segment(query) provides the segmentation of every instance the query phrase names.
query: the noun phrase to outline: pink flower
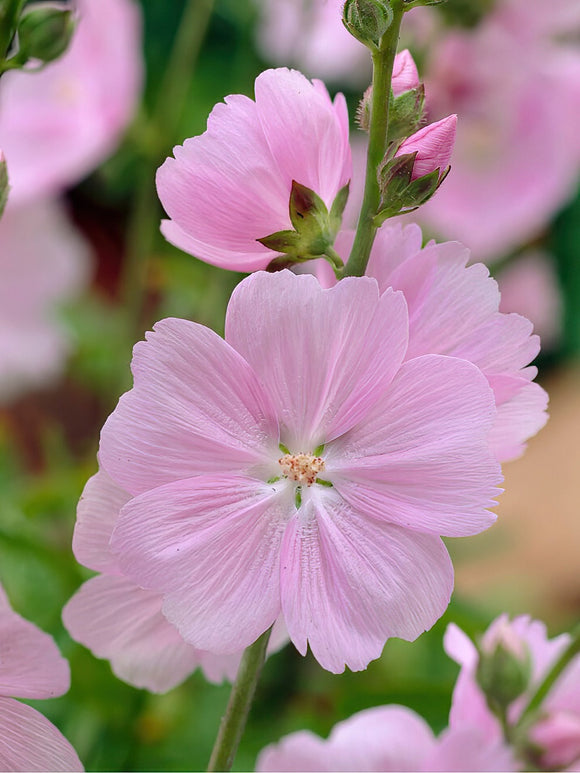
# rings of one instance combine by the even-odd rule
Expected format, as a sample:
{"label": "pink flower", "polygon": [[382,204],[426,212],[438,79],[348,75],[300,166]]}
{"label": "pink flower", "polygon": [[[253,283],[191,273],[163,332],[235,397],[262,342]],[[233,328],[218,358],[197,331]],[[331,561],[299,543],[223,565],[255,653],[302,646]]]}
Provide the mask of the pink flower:
{"label": "pink flower", "polygon": [[[196,649],[185,642],[176,628],[162,615],[162,595],[143,589],[122,574],[115,556],[110,552],[109,541],[121,509],[133,497],[116,485],[102,469],[87,482],[79,504],[73,540],[73,549],[78,562],[101,574],[84,583],[63,610],[63,621],[72,637],[90,649],[97,657],[109,659],[114,673],[121,679],[137,687],[160,693],[168,691],[179,684],[199,666],[209,681],[216,683],[235,678],[241,654],[217,655]],[[278,625],[271,639],[270,651],[276,650],[288,640],[282,625]]]}
{"label": "pink flower", "polygon": [[[540,386],[532,382],[537,370],[528,364],[539,351],[539,338],[532,334],[532,325],[520,315],[499,313],[500,297],[496,283],[482,264],[467,266],[470,255],[467,249],[457,242],[438,244],[431,242],[423,249],[421,231],[417,225],[397,226],[385,225],[378,231],[366,274],[376,278],[383,293],[389,288],[403,291],[409,311],[409,345],[406,358],[433,353],[458,357],[471,361],[483,372],[493,390],[498,411],[490,437],[492,448],[500,462],[511,459],[523,453],[526,440],[535,434],[546,422],[547,395]],[[336,280],[327,263],[319,260],[311,264],[324,286],[332,286]],[[353,242],[353,232],[342,231],[337,238],[335,248],[346,261]]]}
{"label": "pink flower", "polygon": [[71,346],[70,334],[58,318],[57,305],[78,294],[87,281],[89,272],[89,258],[87,246],[68,221],[58,203],[46,201],[19,207],[9,205],[0,222],[0,264],[2,279],[0,286],[0,401],[8,400],[19,394],[21,390],[44,384],[59,375]]}
{"label": "pink flower", "polygon": [[337,194],[349,181],[351,174],[351,158],[348,140],[348,116],[344,97],[340,94],[332,102],[323,84],[318,81],[311,82],[298,72],[285,69],[264,71],[255,82],[256,101],[242,95],[232,95],[214,108],[209,118],[206,132],[174,148],[175,158],[168,158],[157,172],[157,187],[160,199],[171,219],[162,222],[162,232],[171,243],[205,261],[232,270],[251,271],[266,267],[277,254],[256,240],[279,231],[292,229],[289,212],[290,194],[293,180],[315,191],[330,209]]}
{"label": "pink flower", "polygon": [[326,741],[307,731],[297,732],[285,737],[277,744],[270,745],[260,752],[256,766],[257,771],[500,771],[516,770],[512,753],[502,742],[489,744],[476,727],[453,730],[447,729],[437,739],[425,721],[411,710],[401,706],[391,705],[364,710],[336,725]]}
{"label": "pink flower", "polygon": [[[562,768],[576,769],[580,758],[580,656],[576,656],[562,674],[548,694],[529,732],[529,740],[533,743],[527,751],[533,755],[534,763],[542,769]],[[500,723],[488,707],[483,693],[476,680],[476,672],[479,656],[476,647],[459,628],[452,624],[448,627],[445,637],[445,650],[462,668],[454,691],[450,720],[451,728],[460,728],[465,725],[478,725],[490,741],[501,738],[502,734]],[[508,718],[511,724],[517,722],[530,696],[569,642],[569,636],[565,634],[552,639],[547,638],[545,624],[522,615],[510,622],[505,614],[494,621],[484,636],[483,643],[495,637],[497,629],[511,628],[511,635],[519,640],[531,657],[532,675],[528,691],[508,708]],[[523,761],[525,769],[530,761],[527,757]],[[574,768],[567,767],[576,763]],[[534,748],[538,743],[540,748]]]}
{"label": "pink flower", "polygon": [[395,57],[392,76],[391,86],[395,97],[409,90],[416,89],[419,85],[419,77],[416,65],[409,51],[406,49],[399,52]]}
{"label": "pink flower", "polygon": [[70,47],[63,57],[36,73],[16,71],[3,74],[0,90],[2,109],[0,113],[0,143],[6,155],[11,187],[11,200],[17,202],[48,194],[53,194],[78,181],[111,154],[134,113],[142,82],[141,27],[137,4],[130,0],[78,0],[79,22]]}
{"label": "pink flower", "polygon": [[325,292],[313,277],[257,272],[236,288],[228,308],[225,341],[203,326],[175,318],[161,321],[133,353],[134,388],[122,398],[101,432],[100,463],[113,482],[133,497],[121,510],[110,544],[123,574],[142,587],[163,595],[162,612],[193,647],[226,655],[248,646],[281,615],[294,643],[303,655],[309,645],[316,659],[328,670],[361,669],[379,655],[388,636],[414,639],[444,612],[452,588],[452,567],[439,535],[457,536],[478,533],[495,519],[488,511],[499,480],[499,469],[488,449],[488,433],[494,417],[493,395],[481,373],[470,362],[430,354],[404,362],[408,342],[406,305],[402,293],[380,293],[374,278],[352,278]]}
{"label": "pink flower", "polygon": [[83,767],[74,749],[54,725],[36,710],[13,699],[15,697],[26,699],[42,699],[51,698],[64,694],[69,689],[70,676],[68,663],[60,654],[53,639],[13,611],[3,590],[0,585],[0,649],[2,656],[0,663],[0,766],[3,770],[18,771],[82,771]]}
{"label": "pink flower", "polygon": [[396,155],[417,153],[413,169],[412,179],[426,175],[438,169],[442,172],[448,167],[455,141],[457,119],[457,115],[451,115],[439,121],[425,126],[403,141]]}

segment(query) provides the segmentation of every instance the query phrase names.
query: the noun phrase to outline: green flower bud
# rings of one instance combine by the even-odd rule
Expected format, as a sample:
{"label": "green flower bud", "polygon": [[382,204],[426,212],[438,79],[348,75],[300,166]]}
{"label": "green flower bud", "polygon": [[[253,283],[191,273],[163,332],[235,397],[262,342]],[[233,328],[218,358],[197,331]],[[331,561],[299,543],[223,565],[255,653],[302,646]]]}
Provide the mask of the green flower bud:
{"label": "green flower bud", "polygon": [[343,12],[343,24],[352,35],[372,50],[378,49],[381,39],[392,23],[393,17],[393,12],[388,0],[346,0]]}
{"label": "green flower bud", "polygon": [[528,647],[513,631],[507,620],[505,624],[496,629],[492,638],[482,642],[476,676],[477,681],[485,695],[490,709],[496,713],[504,714],[510,704],[525,692],[529,685],[531,677],[531,659]]}
{"label": "green flower bud", "polygon": [[70,43],[75,27],[74,17],[71,11],[47,7],[38,7],[23,15],[18,27],[19,59],[35,59],[47,63],[56,59],[64,53]]}

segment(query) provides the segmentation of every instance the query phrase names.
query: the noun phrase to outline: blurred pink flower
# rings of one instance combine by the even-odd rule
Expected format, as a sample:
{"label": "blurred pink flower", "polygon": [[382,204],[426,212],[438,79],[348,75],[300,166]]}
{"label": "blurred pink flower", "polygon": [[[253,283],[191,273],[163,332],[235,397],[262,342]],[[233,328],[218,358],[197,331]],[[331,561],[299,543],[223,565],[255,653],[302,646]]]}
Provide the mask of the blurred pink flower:
{"label": "blurred pink flower", "polygon": [[[536,755],[535,764],[539,764],[541,769],[566,769],[577,770],[580,757],[580,656],[576,656],[555,683],[542,704],[541,711],[528,731],[532,744],[539,744],[540,748],[531,752]],[[502,729],[498,720],[488,707],[485,697],[476,680],[476,673],[479,657],[476,647],[460,629],[452,623],[447,630],[444,643],[447,654],[460,664],[461,669],[454,691],[449,725],[456,730],[464,726],[478,725],[490,742],[502,738]],[[527,692],[511,704],[508,710],[508,719],[512,724],[517,721],[531,695],[570,641],[570,637],[566,634],[548,640],[544,624],[527,616],[519,616],[510,622],[506,614],[494,621],[484,636],[482,645],[496,636],[497,629],[511,627],[511,634],[516,637],[528,651],[531,658],[532,673],[530,685]]]}
{"label": "blurred pink flower", "polygon": [[396,155],[417,153],[413,168],[412,179],[427,175],[438,169],[442,172],[448,167],[455,141],[457,121],[457,115],[451,115],[438,121],[425,126],[403,141]]}
{"label": "blurred pink flower", "polygon": [[[490,437],[492,449],[500,461],[506,461],[520,455],[525,447],[525,441],[539,431],[546,421],[547,396],[544,390],[532,381],[538,371],[529,365],[539,351],[539,338],[532,334],[532,323],[518,315],[499,313],[500,295],[495,281],[489,277],[488,269],[482,264],[468,266],[470,251],[458,242],[430,243],[423,249],[421,229],[413,224],[403,227],[398,224],[384,226],[378,231],[366,274],[377,279],[381,292],[391,288],[404,292],[409,312],[409,344],[406,357],[411,358],[430,353],[459,357],[471,361],[483,372],[493,390],[498,411]],[[309,264],[325,287],[335,285],[334,275],[326,261],[318,260]],[[343,231],[337,237],[335,248],[346,261],[353,242],[353,231]]]}
{"label": "blurred pink flower", "polygon": [[[576,128],[580,119],[580,53],[570,47],[548,47],[539,39],[515,34],[502,13],[505,3],[498,2],[495,10],[473,31],[442,33],[441,39],[434,43],[426,63],[425,76],[429,109],[433,120],[454,111],[459,116],[455,149],[451,161],[451,173],[439,193],[417,212],[419,219],[443,238],[458,238],[470,247],[478,260],[498,258],[539,234],[553,215],[575,193],[580,173],[580,136]],[[524,15],[532,18],[540,3],[526,2]]]}
{"label": "blurred pink flower", "polygon": [[437,739],[425,720],[409,709],[395,704],[365,710],[336,725],[326,741],[308,731],[296,732],[269,746],[260,752],[256,765],[256,771],[492,771],[516,771],[512,752],[501,741],[489,743],[477,727],[445,730]]}
{"label": "blurred pink flower", "polygon": [[157,172],[157,189],[162,203],[171,219],[162,222],[162,232],[171,243],[205,261],[232,270],[251,271],[266,267],[277,254],[256,240],[278,231],[292,229],[289,212],[290,194],[293,180],[315,191],[330,208],[339,190],[347,184],[351,175],[351,157],[348,139],[348,115],[344,97],[339,93],[333,103],[321,81],[310,82],[299,72],[282,68],[261,73],[255,81],[256,101],[242,95],[231,95],[215,107],[209,117],[207,132],[174,148],[175,158],[168,158]]}
{"label": "blurred pink flower", "polygon": [[256,273],[239,284],[229,303],[225,341],[203,326],[177,319],[162,320],[133,352],[134,387],[121,400],[101,432],[100,463],[112,480],[133,497],[121,510],[110,544],[124,576],[164,597],[162,612],[193,647],[227,655],[249,645],[281,615],[293,642],[304,655],[308,644],[321,665],[331,671],[360,670],[379,655],[389,635],[412,640],[433,624],[447,606],[452,586],[452,566],[439,535],[459,536],[478,533],[496,518],[486,508],[492,506],[500,471],[488,448],[488,434],[495,415],[492,392],[478,369],[464,360],[427,354],[402,364],[407,350],[407,309],[402,293],[380,293],[374,278],[349,278],[324,291],[314,277],[283,273]]}
{"label": "blurred pink flower", "polygon": [[[196,649],[185,642],[175,627],[168,622],[162,613],[162,595],[142,588],[123,575],[108,544],[122,507],[133,498],[113,482],[105,472],[101,470],[87,482],[79,503],[73,541],[73,550],[78,562],[101,574],[84,583],[63,609],[63,621],[72,638],[89,648],[97,657],[109,659],[114,673],[121,679],[137,687],[161,694],[180,684],[199,666],[209,681],[216,683],[235,678],[241,654],[217,655]],[[272,635],[269,650],[273,651],[287,642],[287,635],[279,623]]]}
{"label": "blurred pink flower", "polygon": [[138,6],[133,0],[77,0],[79,22],[70,47],[64,56],[41,71],[32,73],[15,71],[3,75],[0,90],[0,142],[7,159],[11,190],[10,197],[16,203],[36,197],[56,193],[77,182],[113,152],[124,130],[134,114],[142,83],[141,22]]}
{"label": "blurred pink flower", "polygon": [[552,257],[538,250],[528,250],[499,272],[497,279],[501,293],[500,308],[501,312],[516,312],[525,316],[533,323],[535,332],[541,337],[543,349],[549,348],[557,343],[561,330],[562,300]]}
{"label": "blurred pink flower", "polygon": [[70,675],[68,663],[60,654],[52,637],[21,617],[12,610],[2,587],[0,585],[0,650],[2,654],[0,662],[0,769],[7,771],[82,771],[83,767],[74,749],[55,726],[36,710],[13,699],[14,697],[26,699],[45,699],[59,696],[68,691],[70,684]]}
{"label": "blurred pink flower", "polygon": [[61,206],[55,201],[38,202],[14,208],[10,203],[0,222],[0,267],[2,275],[0,286],[0,401],[11,399],[25,389],[47,383],[59,375],[71,346],[70,334],[58,318],[57,306],[79,293],[86,283],[89,275],[89,254],[87,245],[69,222]]}

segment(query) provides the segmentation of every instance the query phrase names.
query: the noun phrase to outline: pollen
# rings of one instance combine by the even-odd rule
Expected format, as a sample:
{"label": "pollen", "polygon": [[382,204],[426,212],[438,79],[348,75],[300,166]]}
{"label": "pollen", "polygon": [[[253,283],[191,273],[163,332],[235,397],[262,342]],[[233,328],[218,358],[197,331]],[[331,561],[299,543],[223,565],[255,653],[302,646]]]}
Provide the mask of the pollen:
{"label": "pollen", "polygon": [[325,463],[322,458],[311,454],[301,452],[297,454],[284,454],[278,461],[282,469],[282,476],[297,483],[309,486],[313,485],[319,473],[325,469]]}

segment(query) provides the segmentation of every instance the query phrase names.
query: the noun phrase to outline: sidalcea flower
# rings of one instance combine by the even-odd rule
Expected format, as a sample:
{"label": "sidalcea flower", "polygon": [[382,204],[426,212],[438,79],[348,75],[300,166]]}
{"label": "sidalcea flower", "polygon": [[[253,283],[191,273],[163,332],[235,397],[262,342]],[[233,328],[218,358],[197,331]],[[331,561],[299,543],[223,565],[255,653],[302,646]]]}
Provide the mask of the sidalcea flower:
{"label": "sidalcea flower", "polygon": [[[459,357],[473,362],[484,374],[493,390],[498,412],[490,436],[492,449],[500,462],[512,459],[523,452],[526,440],[535,434],[546,422],[547,395],[543,389],[532,381],[538,371],[529,365],[539,351],[539,338],[533,334],[530,321],[514,313],[508,314],[499,312],[500,295],[496,284],[483,264],[467,265],[470,258],[469,250],[457,242],[437,243],[431,242],[422,249],[422,233],[417,225],[402,226],[398,224],[379,228],[366,273],[376,278],[383,293],[390,288],[403,291],[409,311],[409,342],[406,357],[411,358],[430,353]],[[322,284],[327,287],[334,285],[336,281],[333,273],[324,261],[316,261],[311,264]],[[342,231],[337,238],[335,248],[344,259],[349,255],[354,236],[351,231]]]}
{"label": "sidalcea flower", "polygon": [[484,734],[475,726],[456,730],[446,729],[437,739],[428,724],[414,712],[402,706],[390,705],[365,710],[336,725],[326,741],[307,731],[296,732],[269,746],[260,752],[256,766],[256,771],[499,771],[516,770],[512,751],[501,740],[489,743]]}
{"label": "sidalcea flower", "polygon": [[26,699],[43,699],[57,697],[68,691],[70,684],[70,675],[68,663],[60,654],[53,639],[13,611],[3,590],[0,585],[0,651],[2,655],[0,662],[0,769],[6,771],[82,771],[83,767],[75,751],[59,730],[40,713],[31,707],[16,701],[14,697]]}
{"label": "sidalcea flower", "polygon": [[396,155],[417,153],[413,167],[412,179],[427,175],[436,170],[444,171],[448,167],[454,146],[457,123],[457,115],[451,115],[441,120],[421,128],[402,143]]}
{"label": "sidalcea flower", "polygon": [[0,145],[4,150],[8,164],[12,202],[19,203],[40,196],[57,193],[78,181],[111,154],[134,113],[142,82],[141,22],[137,4],[132,0],[79,0],[74,4],[78,11],[78,26],[67,53],[40,72],[13,71],[3,74],[0,89]]}
{"label": "sidalcea flower", "polygon": [[194,648],[229,654],[251,644],[281,616],[291,639],[303,655],[308,645],[322,666],[334,672],[362,669],[380,654],[389,635],[413,639],[433,624],[446,608],[452,588],[452,566],[439,535],[459,536],[477,533],[494,522],[490,512],[500,471],[489,449],[488,436],[495,414],[493,395],[482,373],[470,362],[431,354],[404,361],[408,344],[408,315],[402,292],[380,293],[376,280],[367,277],[346,279],[325,291],[314,277],[283,272],[253,274],[233,292],[227,312],[225,340],[201,325],[178,319],[163,320],[133,352],[134,389],[124,395],[101,431],[100,464],[111,480],[133,498],[121,508],[110,545],[121,572],[139,586],[163,596],[162,613]]}
{"label": "sidalcea flower", "polygon": [[[538,711],[526,723],[524,738],[519,730],[515,736],[518,741],[519,769],[551,770],[556,769],[577,770],[580,759],[580,656],[577,655],[562,673],[549,692]],[[450,656],[460,664],[461,669],[454,692],[449,726],[456,729],[476,723],[490,743],[503,737],[501,723],[488,706],[485,695],[477,680],[477,673],[480,656],[476,647],[456,625],[449,625],[445,637],[445,649]],[[521,646],[531,663],[531,678],[526,692],[507,708],[507,722],[515,726],[531,696],[571,640],[567,633],[552,639],[547,638],[545,625],[526,616],[520,616],[511,621],[503,614],[490,627],[483,637],[482,647],[496,640],[499,632],[504,641],[509,629],[509,640]]]}
{"label": "sidalcea flower", "polygon": [[249,271],[265,268],[279,254],[258,241],[276,233],[293,231],[289,202],[296,183],[314,192],[330,212],[339,192],[349,183],[352,163],[348,139],[348,115],[344,97],[339,93],[332,102],[323,84],[318,81],[311,82],[298,72],[286,69],[276,69],[261,73],[255,81],[255,102],[244,95],[231,95],[215,107],[210,115],[206,132],[174,148],[175,158],[168,158],[157,172],[157,189],[162,203],[171,219],[162,222],[162,232],[171,243],[205,261],[227,269]]}
{"label": "sidalcea flower", "polygon": [[5,401],[17,396],[22,390],[46,384],[60,374],[71,347],[71,334],[58,318],[57,306],[80,292],[88,280],[89,270],[89,251],[87,245],[68,221],[64,212],[56,202],[45,201],[14,208],[10,202],[0,222],[0,265],[2,276],[0,287],[0,400]]}
{"label": "sidalcea flower", "polygon": [[[220,683],[225,679],[234,680],[242,652],[226,655],[218,655],[198,650],[185,642],[175,627],[168,622],[161,611],[163,598],[161,594],[143,589],[122,574],[115,556],[111,553],[109,542],[120,511],[133,497],[114,483],[104,471],[100,470],[87,483],[79,503],[73,541],[73,550],[79,562],[100,574],[85,582],[63,609],[63,621],[72,638],[85,645],[98,657],[110,660],[113,672],[121,679],[137,687],[159,693],[168,691],[180,683],[199,667],[210,682]],[[286,643],[287,637],[282,625],[278,624],[271,638],[269,650],[273,651]]]}

